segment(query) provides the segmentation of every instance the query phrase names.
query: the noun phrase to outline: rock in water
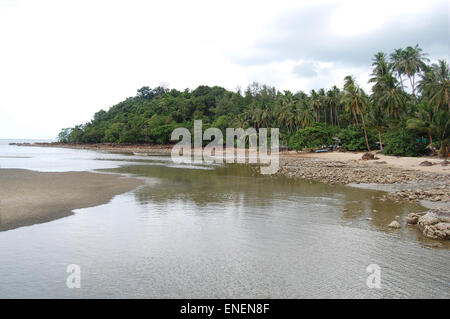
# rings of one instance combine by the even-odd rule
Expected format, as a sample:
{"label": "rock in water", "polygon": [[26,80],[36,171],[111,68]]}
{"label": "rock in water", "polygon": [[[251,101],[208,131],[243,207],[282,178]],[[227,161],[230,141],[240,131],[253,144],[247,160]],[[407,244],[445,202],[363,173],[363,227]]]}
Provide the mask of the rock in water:
{"label": "rock in water", "polygon": [[448,166],[450,163],[449,161],[445,160],[441,162],[441,166]]}
{"label": "rock in water", "polygon": [[365,152],[362,156],[362,160],[374,160],[375,158],[374,154],[367,152],[366,154]]}
{"label": "rock in water", "polygon": [[410,213],[405,219],[407,223],[411,225],[415,225],[417,224],[420,217],[424,215],[422,212],[422,214],[416,213]]}
{"label": "rock in water", "polygon": [[450,212],[441,210],[431,210],[426,214],[418,219],[418,228],[422,231],[423,235],[429,238],[436,239],[443,239],[450,240]]}
{"label": "rock in water", "polygon": [[387,226],[390,228],[399,229],[401,227],[399,223],[398,222],[394,220],[395,221],[393,221]]}

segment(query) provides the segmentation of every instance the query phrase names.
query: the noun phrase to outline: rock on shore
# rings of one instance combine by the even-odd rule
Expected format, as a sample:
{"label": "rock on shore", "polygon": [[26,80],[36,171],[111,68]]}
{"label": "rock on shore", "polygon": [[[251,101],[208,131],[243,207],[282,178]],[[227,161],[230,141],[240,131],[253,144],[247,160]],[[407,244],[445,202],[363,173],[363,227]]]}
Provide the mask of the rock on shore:
{"label": "rock on shore", "polygon": [[407,189],[392,193],[390,196],[392,199],[403,200],[417,201],[418,200],[429,200],[433,202],[438,202],[442,201],[446,202],[450,201],[450,188],[447,184],[439,187],[429,188],[427,190],[417,189],[413,190]]}
{"label": "rock on shore", "polygon": [[410,225],[417,225],[418,221],[420,217],[426,214],[426,212],[422,213],[412,213],[408,214],[408,215],[405,220]]}
{"label": "rock on shore", "polygon": [[390,167],[383,165],[373,165],[377,162],[369,163],[366,161],[335,161],[306,158],[284,157],[280,157],[280,174],[290,177],[294,177],[318,181],[331,184],[348,184],[352,183],[361,184],[368,184],[372,183],[379,184],[404,184],[423,181],[442,181],[449,178],[447,176],[438,174],[421,172],[413,170],[403,170]]}
{"label": "rock on shore", "polygon": [[450,212],[446,211],[438,210],[430,210],[429,212],[419,218],[417,223],[418,227],[422,232],[424,236],[434,239],[443,239],[450,240]]}

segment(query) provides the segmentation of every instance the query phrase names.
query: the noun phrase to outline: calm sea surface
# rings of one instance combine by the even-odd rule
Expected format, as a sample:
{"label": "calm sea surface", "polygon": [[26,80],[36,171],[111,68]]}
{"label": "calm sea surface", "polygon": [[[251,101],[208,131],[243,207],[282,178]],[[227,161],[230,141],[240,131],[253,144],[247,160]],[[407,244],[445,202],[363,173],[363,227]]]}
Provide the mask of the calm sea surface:
{"label": "calm sea surface", "polygon": [[[397,216],[424,209],[420,206],[409,203],[382,202],[377,199],[384,193],[353,188],[290,180],[280,177],[262,177],[241,166],[201,166],[175,165],[166,156],[137,156],[80,150],[8,146],[9,141],[0,140],[0,168],[21,168],[40,171],[102,171],[136,176],[145,180],[145,185],[128,193],[117,196],[106,205],[76,210],[74,215],[46,223],[0,232],[0,297],[69,297],[206,298],[358,298],[417,297],[450,298],[450,246],[441,242],[441,248],[428,248],[429,244],[440,243],[422,238],[414,227],[403,227],[399,231],[389,230],[386,225]],[[69,289],[66,284],[68,264],[80,265],[81,272],[81,289]],[[376,263],[381,269],[381,289],[368,289],[366,267]]]}

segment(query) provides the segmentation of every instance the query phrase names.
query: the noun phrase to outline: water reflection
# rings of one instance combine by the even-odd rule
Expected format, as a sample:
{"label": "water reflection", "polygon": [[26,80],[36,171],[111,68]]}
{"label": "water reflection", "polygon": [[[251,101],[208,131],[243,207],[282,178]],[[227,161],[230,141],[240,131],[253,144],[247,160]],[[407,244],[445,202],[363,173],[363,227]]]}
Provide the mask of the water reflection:
{"label": "water reflection", "polygon": [[363,190],[340,185],[329,185],[321,183],[296,180],[279,176],[263,176],[256,173],[249,166],[233,165],[207,170],[185,169],[169,167],[154,163],[154,165],[141,165],[125,166],[107,171],[137,176],[146,178],[147,186],[136,191],[134,195],[139,204],[144,205],[151,202],[158,203],[163,211],[172,203],[176,201],[186,205],[195,205],[201,211],[214,208],[221,205],[225,205],[230,208],[237,209],[244,207],[252,207],[252,214],[270,211],[283,214],[282,210],[290,212],[309,212],[307,218],[321,218],[330,221],[358,227],[366,227],[370,226],[380,231],[390,231],[386,226],[399,215],[402,219],[406,214],[425,210],[422,206],[409,202],[396,202],[392,200],[381,200],[385,193],[379,191]]}

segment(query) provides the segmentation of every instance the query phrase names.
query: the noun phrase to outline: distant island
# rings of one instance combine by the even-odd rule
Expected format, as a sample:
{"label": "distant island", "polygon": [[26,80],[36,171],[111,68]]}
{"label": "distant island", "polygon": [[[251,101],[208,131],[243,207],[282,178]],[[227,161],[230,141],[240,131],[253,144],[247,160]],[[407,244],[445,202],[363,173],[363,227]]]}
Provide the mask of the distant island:
{"label": "distant island", "polygon": [[378,149],[387,155],[416,156],[438,152],[441,157],[447,157],[450,132],[450,74],[448,62],[440,59],[437,64],[431,64],[423,50],[418,45],[395,51],[388,55],[382,52],[375,54],[372,65],[373,69],[369,83],[373,85],[370,94],[365,92],[352,76],[345,77],[343,88],[334,85],[331,89],[312,90],[308,93],[301,91],[294,93],[287,91],[280,92],[273,87],[253,83],[244,91],[233,92],[221,87],[200,86],[193,90],[180,91],[163,87],[151,88],[147,86],[137,89],[137,94],[113,106],[107,111],[96,112],[92,121],[72,128],[64,128],[57,137],[60,143],[96,143],[143,144],[161,145],[170,144],[171,133],[177,126],[192,129],[194,120],[202,120],[204,129],[214,126],[224,131],[227,127],[280,128],[280,144],[292,150],[313,149],[338,143],[341,149],[351,151]]}

